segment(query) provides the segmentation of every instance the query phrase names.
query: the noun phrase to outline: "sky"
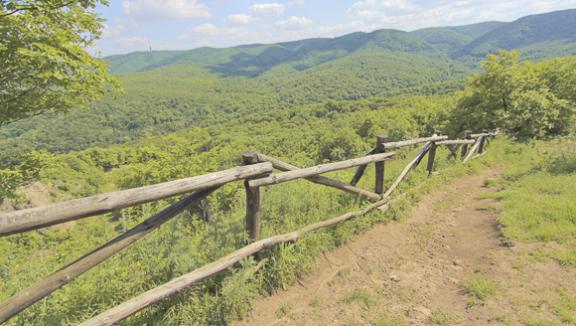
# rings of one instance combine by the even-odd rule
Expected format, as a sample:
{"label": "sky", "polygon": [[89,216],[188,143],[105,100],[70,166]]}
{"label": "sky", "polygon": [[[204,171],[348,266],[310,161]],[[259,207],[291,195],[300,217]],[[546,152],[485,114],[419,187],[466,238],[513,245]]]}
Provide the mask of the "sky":
{"label": "sky", "polygon": [[511,21],[527,15],[566,9],[576,8],[576,0],[405,0],[274,0],[270,2],[254,0],[110,0],[109,6],[96,7],[97,14],[106,20],[101,39],[97,41],[94,51],[104,56],[145,50],[176,50],[191,49],[205,46],[220,47],[257,43],[270,43],[316,37],[333,37],[359,31],[369,32],[377,29],[388,28],[409,31],[426,27],[463,25],[486,21]]}

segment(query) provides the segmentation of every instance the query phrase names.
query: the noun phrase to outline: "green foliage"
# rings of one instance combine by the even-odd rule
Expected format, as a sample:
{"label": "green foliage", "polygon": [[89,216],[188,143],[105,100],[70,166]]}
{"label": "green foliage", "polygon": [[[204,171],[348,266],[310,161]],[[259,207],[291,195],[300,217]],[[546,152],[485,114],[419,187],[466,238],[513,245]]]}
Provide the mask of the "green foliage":
{"label": "green foliage", "polygon": [[472,300],[477,300],[484,301],[488,299],[493,296],[496,292],[497,288],[496,284],[486,278],[482,276],[477,274],[473,274],[467,279],[463,282],[463,286],[467,292],[471,297]]}
{"label": "green foliage", "polygon": [[510,148],[506,156],[507,165],[504,171],[505,178],[504,187],[496,196],[502,201],[499,217],[499,221],[503,227],[503,233],[508,238],[523,241],[532,241],[555,242],[560,244],[560,248],[551,252],[547,251],[539,253],[545,257],[554,257],[560,264],[572,266],[576,265],[576,221],[572,212],[576,211],[573,195],[576,190],[576,176],[575,171],[576,154],[573,138],[549,142],[535,142],[524,145],[517,144],[514,148]]}
{"label": "green foliage", "polygon": [[576,83],[576,57],[570,57],[554,59],[535,64],[531,62],[518,63],[520,55],[517,51],[508,52],[500,50],[498,55],[489,55],[487,60],[483,62],[484,73],[470,79],[469,85],[454,114],[453,125],[458,131],[476,128],[493,130],[499,128],[518,139],[538,138],[565,134],[574,128],[575,103],[573,92],[568,92],[565,86],[559,86],[558,80],[572,88]]}
{"label": "green foliage", "polygon": [[449,326],[455,324],[454,319],[452,316],[440,310],[433,310],[432,312],[431,319],[434,325],[445,326]]}
{"label": "green foliage", "polygon": [[357,289],[352,292],[347,294],[344,298],[342,298],[341,302],[348,304],[356,303],[360,303],[366,308],[368,308],[375,304],[375,299],[369,293],[364,290],[361,290]]}
{"label": "green foliage", "polygon": [[553,307],[558,316],[561,318],[563,323],[570,324],[576,324],[576,296],[571,296],[563,292],[560,299],[553,303]]}
{"label": "green foliage", "polygon": [[[279,124],[275,121],[248,121],[240,126],[237,121],[208,128],[197,128],[185,133],[148,139],[137,144],[99,148],[48,157],[40,178],[59,200],[197,175],[240,164],[241,151],[252,148],[300,166],[309,166],[323,160],[318,156],[324,137],[338,137],[342,130],[350,130],[359,148],[368,149],[375,143],[373,133],[379,132],[401,138],[426,134],[444,116],[455,99],[449,96],[406,96],[393,99],[337,103],[338,111],[329,118],[316,118],[315,111],[327,105],[303,107],[299,113],[304,119],[286,116]],[[244,245],[246,238],[244,230],[245,200],[242,183],[234,183],[217,190],[204,205],[179,216],[134,245],[120,253],[17,316],[8,324],[74,324],[140,293],[219,258]],[[287,287],[315,266],[315,259],[322,251],[331,249],[377,222],[399,217],[417,197],[410,195],[387,215],[373,214],[329,229],[311,233],[296,243],[272,248],[263,254],[267,262],[256,274],[252,273],[253,264],[249,262],[204,281],[177,296],[145,310],[123,323],[127,325],[139,325],[146,322],[169,325],[192,324],[221,324],[232,321],[246,312],[248,302],[257,294],[274,292],[277,288]],[[118,213],[81,220],[70,226],[48,228],[41,234],[32,232],[0,238],[0,250],[9,254],[0,256],[0,276],[5,285],[0,291],[0,302],[6,298],[135,225],[167,205],[169,200],[122,210]],[[364,200],[349,194],[303,181],[296,181],[269,188],[262,192],[262,237],[291,231],[365,206]],[[469,167],[439,159],[436,166],[444,172],[435,178],[428,178],[424,169],[416,169],[401,189],[412,194],[431,190],[439,183],[471,171]],[[397,175],[416,152],[411,150],[400,152],[398,160],[387,165],[388,175]],[[369,189],[373,186],[373,169],[371,166],[358,186]],[[331,172],[330,177],[349,181],[354,170]],[[370,132],[363,132],[366,137],[358,135],[355,128],[367,120],[371,121]],[[209,222],[202,221],[199,217],[208,204],[212,216]],[[447,155],[446,149],[439,149],[438,158]],[[394,180],[387,177],[386,186]],[[484,162],[478,159],[473,165]]]}
{"label": "green foliage", "polygon": [[107,1],[93,0],[70,1],[54,0],[8,0],[0,2],[0,85],[0,127],[11,122],[50,111],[67,111],[73,108],[84,107],[90,102],[104,93],[108,85],[115,85],[114,79],[107,73],[106,64],[101,60],[93,57],[84,49],[92,45],[92,41],[99,37],[102,27],[102,21],[90,10],[98,4],[107,4]]}
{"label": "green foliage", "polygon": [[562,55],[572,55],[576,54],[576,47],[574,43],[573,31],[576,27],[576,10],[570,9],[571,10],[556,11],[548,13],[523,17],[513,22],[501,24],[476,38],[454,54],[460,57],[462,56],[483,57],[500,49],[510,50],[513,49],[518,49],[527,54],[529,59],[542,59],[548,56],[553,52],[555,56]]}
{"label": "green foliage", "polygon": [[0,170],[0,204],[6,199],[14,199],[16,196],[15,192],[18,188],[28,184],[38,179],[45,160],[46,160],[47,154],[33,153],[28,154],[22,154],[3,164]]}
{"label": "green foliage", "polygon": [[[172,52],[137,53],[109,58],[117,72],[130,72],[120,76],[127,93],[120,98],[93,103],[94,110],[72,111],[67,115],[48,114],[8,125],[0,131],[1,175],[5,193],[12,193],[15,188],[38,177],[57,200],[134,187],[206,173],[241,164],[241,152],[251,148],[300,166],[354,157],[373,147],[376,133],[398,140],[431,134],[436,129],[448,131],[447,120],[460,96],[452,94],[470,68],[441,54],[417,34],[385,31],[369,34],[355,34],[334,40],[310,40],[276,45]],[[418,194],[434,189],[440,183],[495,162],[492,151],[506,158],[525,153],[507,168],[506,191],[514,192],[514,182],[526,182],[521,185],[555,196],[553,187],[525,179],[537,169],[559,178],[568,176],[576,165],[569,154],[553,156],[549,165],[534,164],[538,154],[525,150],[528,145],[514,146],[499,143],[484,157],[466,166],[438,159],[436,167],[443,173],[430,179],[422,168],[416,169],[399,189],[409,194],[386,215],[376,213],[310,234],[294,244],[286,244],[264,251],[265,264],[255,273],[255,263],[249,259],[137,314],[122,324],[202,325],[227,324],[246,314],[251,300],[258,294],[271,293],[290,284],[315,267],[315,258],[377,222],[402,218],[410,204],[418,199]],[[245,199],[241,182],[227,185],[142,240],[12,319],[10,325],[47,324],[75,324],[149,289],[206,264],[243,246],[247,239],[244,229]],[[0,238],[0,273],[1,301],[137,224],[173,201],[167,200],[44,230]],[[290,231],[365,206],[361,198],[300,180],[262,190],[262,237]],[[547,116],[550,108],[564,112],[563,101],[574,103],[572,60],[564,59],[536,64],[505,63],[491,56],[494,81],[516,87],[520,81],[546,81],[546,91],[534,88],[521,89],[512,104],[536,106],[539,116]],[[490,25],[451,29],[453,33],[437,45],[477,38],[496,26]],[[47,149],[52,152],[67,152],[30,164],[14,155],[32,149]],[[490,295],[492,283],[483,279],[470,279],[468,286],[479,300]],[[386,165],[387,175],[397,175],[415,151],[401,150],[396,161]],[[358,290],[343,300],[371,305],[374,298]],[[520,220],[508,223],[509,236],[525,233]],[[373,170],[371,166],[358,186],[369,189],[373,186]],[[503,90],[483,85],[486,99],[498,99]],[[328,176],[349,181],[353,170],[333,172]],[[558,260],[570,265],[573,251],[557,253]],[[564,224],[565,213],[557,213],[548,220]],[[570,116],[553,113],[551,123]],[[568,185],[561,187],[561,196],[572,190]],[[447,150],[439,148],[437,158],[445,157]],[[83,11],[93,2],[78,2]],[[198,218],[209,211],[210,221]],[[522,77],[509,78],[510,70]],[[386,186],[394,180],[387,177]],[[563,198],[554,203],[567,203]]]}

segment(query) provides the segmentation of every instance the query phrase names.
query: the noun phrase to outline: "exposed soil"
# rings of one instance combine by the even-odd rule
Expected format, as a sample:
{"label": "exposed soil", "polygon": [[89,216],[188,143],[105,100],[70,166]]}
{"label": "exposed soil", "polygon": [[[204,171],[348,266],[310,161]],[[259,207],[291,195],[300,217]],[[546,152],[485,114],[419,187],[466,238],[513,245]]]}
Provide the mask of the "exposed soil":
{"label": "exposed soil", "polygon": [[[495,168],[476,176],[466,176],[427,195],[412,209],[411,217],[405,220],[376,226],[340,248],[326,254],[319,261],[315,271],[287,290],[257,301],[249,317],[240,325],[432,325],[436,324],[485,325],[521,325],[533,320],[562,321],[554,307],[563,292],[576,296],[576,272],[574,268],[562,267],[551,259],[534,259],[534,244],[507,243],[501,238],[494,208],[499,204],[491,199],[479,199],[478,193],[497,191],[484,186],[485,178],[499,178],[499,169]],[[483,301],[473,300],[462,284],[475,273],[496,283],[496,293]]]}

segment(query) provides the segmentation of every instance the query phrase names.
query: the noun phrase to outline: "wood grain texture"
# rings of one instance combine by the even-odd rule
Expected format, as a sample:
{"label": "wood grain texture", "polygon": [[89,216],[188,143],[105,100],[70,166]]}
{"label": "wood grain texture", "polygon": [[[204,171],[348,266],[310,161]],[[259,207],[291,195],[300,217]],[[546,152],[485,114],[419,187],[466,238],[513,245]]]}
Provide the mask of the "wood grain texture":
{"label": "wood grain texture", "polygon": [[267,162],[253,165],[238,167],[226,170],[189,178],[147,186],[88,197],[40,207],[0,214],[0,236],[17,233],[66,222],[85,217],[107,213],[119,209],[162,199],[190,192],[202,190],[225,184],[233,181],[250,177],[255,177],[272,171],[272,165]]}
{"label": "wood grain texture", "polygon": [[191,285],[203,280],[228,268],[236,263],[265,249],[272,247],[281,243],[291,243],[296,241],[307,233],[323,228],[332,226],[337,224],[366,214],[377,208],[387,204],[390,199],[385,198],[368,206],[362,210],[344,214],[335,218],[309,225],[296,231],[272,237],[254,242],[228,255],[200,268],[172,280],[164,284],[143,293],[95,317],[80,324],[80,326],[89,326],[112,325],[136,313],[141,310],[185,289]]}
{"label": "wood grain texture", "polygon": [[391,150],[400,148],[419,144],[424,143],[431,141],[438,141],[447,140],[449,136],[433,136],[431,137],[419,138],[408,140],[403,141],[393,142],[384,143],[384,145],[387,150]]}
{"label": "wood grain texture", "polygon": [[395,153],[381,153],[339,162],[324,164],[298,170],[284,172],[267,177],[248,181],[249,187],[257,187],[281,183],[301,178],[305,178],[316,175],[328,172],[340,170],[352,167],[391,159],[395,157]]}
{"label": "wood grain texture", "polygon": [[447,140],[436,142],[436,145],[451,145],[468,144],[472,144],[476,141],[473,139],[458,139],[456,140]]}
{"label": "wood grain texture", "polygon": [[216,187],[197,192],[185,197],[169,207],[154,215],[128,231],[94,250],[27,288],[14,295],[0,305],[0,323],[4,322],[36,302],[47,296],[105,260],[139,240],[177,215],[196,201],[203,198],[216,189]]}
{"label": "wood grain texture", "polygon": [[[310,177],[304,178],[311,182],[327,186],[358,195],[365,197],[372,200],[377,200],[381,199],[381,196],[377,194],[334,179],[322,176],[316,175]],[[301,169],[301,168],[268,156],[260,153],[257,153],[258,160],[261,162],[268,162],[272,163],[273,167],[278,170],[283,171],[292,171]]]}
{"label": "wood grain texture", "polygon": [[463,161],[463,163],[467,163],[474,155],[478,150],[483,138],[484,137],[480,137],[478,138],[477,138],[474,144],[470,150],[469,151],[466,157]]}
{"label": "wood grain texture", "polygon": [[[366,169],[368,165],[366,164],[364,165],[358,166],[355,174],[352,179],[351,178],[350,184],[354,186],[357,184],[364,174]],[[374,148],[369,152],[365,155],[372,155],[377,153],[377,148],[378,147]]]}

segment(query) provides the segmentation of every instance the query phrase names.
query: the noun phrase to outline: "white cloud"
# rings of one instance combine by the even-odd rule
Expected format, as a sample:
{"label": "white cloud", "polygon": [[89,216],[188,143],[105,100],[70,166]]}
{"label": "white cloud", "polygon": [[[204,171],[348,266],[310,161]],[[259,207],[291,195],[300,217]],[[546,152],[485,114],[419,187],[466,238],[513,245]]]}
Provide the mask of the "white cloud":
{"label": "white cloud", "polygon": [[222,30],[216,26],[210,23],[206,23],[192,28],[191,31],[194,33],[204,35],[216,35],[220,34]]}
{"label": "white cloud", "polygon": [[311,19],[305,17],[301,17],[291,16],[285,20],[280,21],[276,23],[277,26],[282,29],[288,30],[301,29],[306,27],[312,24],[313,23]]}
{"label": "white cloud", "polygon": [[349,9],[349,13],[355,14],[366,17],[374,17],[373,13],[377,12],[381,14],[392,15],[407,13],[418,11],[422,9],[422,8],[414,4],[408,0],[383,0],[379,1],[375,0],[362,0],[353,4]]}
{"label": "white cloud", "polygon": [[119,19],[108,22],[104,30],[102,39],[97,42],[97,48],[107,54],[146,50],[148,46],[148,37],[154,49],[188,49],[203,46],[221,47],[255,43],[270,43],[295,40],[313,37],[333,37],[359,31],[367,32],[378,29],[389,28],[408,30],[433,26],[449,26],[470,24],[483,21],[511,21],[525,15],[572,8],[576,8],[576,0],[453,0],[358,0],[349,7],[346,18],[332,24],[322,23],[322,15],[304,17],[287,15],[280,17],[303,0],[265,0],[252,6],[248,12],[240,12],[223,18],[221,26],[214,21],[202,21],[182,32],[171,30],[161,37],[152,37],[146,29],[140,30],[146,23],[157,18],[207,18],[211,13],[205,4],[224,3],[224,0],[123,0],[122,4],[127,15]]}
{"label": "white cloud", "polygon": [[419,28],[435,26],[460,25],[470,24],[485,21],[511,21],[525,15],[553,10],[567,9],[576,6],[576,0],[543,0],[539,1],[527,0],[491,0],[477,1],[463,0],[416,4],[407,0],[362,0],[356,2],[348,9],[348,13],[355,19],[363,22],[364,30],[370,29],[389,28],[408,30],[413,30]]}
{"label": "white cloud", "polygon": [[230,15],[226,18],[226,22],[233,24],[242,25],[244,25],[250,23],[253,19],[253,17],[249,15],[243,14],[233,14],[235,15]]}
{"label": "white cloud", "polygon": [[285,9],[285,5],[277,3],[261,3],[259,4],[255,4],[250,7],[250,11],[255,15],[263,17],[274,17],[282,15]]}
{"label": "white cloud", "polygon": [[208,18],[212,16],[209,9],[206,5],[195,0],[166,0],[162,1],[154,0],[127,0],[122,2],[122,8],[126,14],[136,16],[155,19],[172,18]]}

